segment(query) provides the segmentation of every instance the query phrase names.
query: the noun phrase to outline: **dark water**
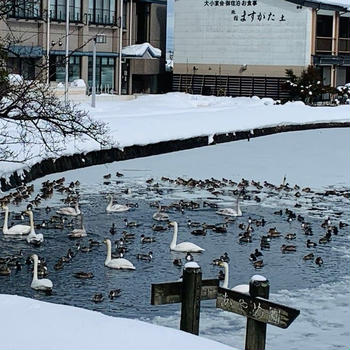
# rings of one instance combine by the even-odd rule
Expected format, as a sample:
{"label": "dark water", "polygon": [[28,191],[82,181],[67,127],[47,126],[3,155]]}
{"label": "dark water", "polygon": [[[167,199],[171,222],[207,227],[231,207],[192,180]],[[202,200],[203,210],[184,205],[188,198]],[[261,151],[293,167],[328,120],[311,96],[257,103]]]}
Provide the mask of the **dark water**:
{"label": "dark water", "polygon": [[[209,192],[201,190],[189,190],[181,186],[172,186],[160,181],[160,188],[154,188],[141,181],[133,184],[122,181],[119,185],[102,187],[103,192],[119,193],[119,198],[121,203],[137,203],[138,207],[126,213],[115,213],[107,214],[105,210],[107,202],[104,194],[82,184],[81,197],[81,208],[88,233],[86,238],[79,240],[70,240],[67,236],[71,229],[44,229],[36,231],[44,234],[45,240],[41,247],[35,248],[28,245],[25,240],[0,236],[0,257],[17,253],[22,248],[25,258],[31,254],[35,253],[46,258],[50,278],[54,285],[53,295],[47,296],[30,288],[31,278],[30,266],[24,265],[21,271],[13,271],[9,277],[0,276],[0,293],[16,294],[51,302],[82,307],[116,316],[135,318],[152,318],[156,315],[167,315],[179,309],[178,305],[156,307],[150,305],[150,293],[151,283],[177,280],[181,275],[181,269],[172,264],[174,258],[183,258],[185,254],[170,252],[169,245],[172,238],[172,229],[162,232],[153,232],[150,227],[156,222],[151,218],[156,209],[150,206],[151,201],[160,199],[162,206],[177,202],[181,198],[194,198],[200,205],[200,209],[186,210],[184,214],[175,210],[169,211],[170,219],[179,222],[178,242],[190,241],[206,249],[204,254],[194,254],[196,260],[202,268],[204,278],[212,278],[217,276],[219,268],[210,264],[212,260],[227,252],[230,258],[230,288],[238,284],[247,283],[253,274],[262,274],[270,280],[272,293],[282,289],[292,290],[317,286],[322,283],[330,283],[338,280],[340,276],[349,275],[348,259],[341,258],[349,247],[349,230],[345,228],[326,245],[318,245],[316,249],[306,247],[307,237],[316,242],[326,231],[320,226],[326,216],[330,216],[334,225],[349,219],[349,200],[341,196],[327,196],[314,194],[303,194],[302,198],[296,199],[293,193],[278,193],[264,189],[259,195],[263,200],[261,204],[249,199],[242,203],[243,216],[228,225],[228,233],[218,233],[208,230],[206,236],[194,236],[190,234],[191,229],[187,225],[187,219],[209,223],[223,222],[223,218],[216,214],[214,209],[203,207],[203,200],[210,201],[227,206],[232,198],[223,195],[213,199]],[[104,266],[106,248],[103,243],[86,253],[80,252],[69,262],[64,264],[63,270],[55,271],[53,267],[59,258],[65,255],[69,247],[75,250],[75,244],[88,245],[89,238],[102,242],[107,237],[113,241],[121,237],[121,232],[126,229],[123,221],[126,217],[130,220],[143,224],[136,228],[128,228],[127,231],[135,234],[136,238],[127,243],[128,250],[125,257],[134,263],[137,271],[122,271],[109,269]],[[269,227],[275,227],[284,235],[288,233],[296,233],[297,239],[288,242],[284,237],[272,239],[270,250],[263,251],[264,268],[255,270],[248,258],[255,248],[259,248],[260,237],[267,234]],[[253,242],[246,244],[238,244],[239,224],[247,222],[249,216],[253,219],[266,219],[265,227],[254,227]],[[65,206],[58,201],[64,197],[56,192],[52,199],[34,210],[35,221],[39,222],[50,217],[59,206]],[[290,208],[312,225],[314,235],[310,237],[303,234],[300,224],[296,219],[289,223],[286,215],[274,215],[275,210]],[[302,256],[314,251],[315,256],[322,256],[325,264],[320,268],[312,261],[303,261]],[[73,277],[73,273],[79,271],[93,272],[94,279],[80,280]],[[280,248],[282,244],[292,244],[297,246],[296,253],[282,254]],[[151,262],[138,261],[135,254],[153,252],[154,257]],[[108,291],[119,287],[122,291],[120,297],[112,301],[108,299]],[[95,293],[102,293],[106,299],[101,303],[96,304],[90,300]],[[154,237],[156,242],[144,244],[140,242],[140,234]],[[132,187],[132,195],[127,196],[120,194],[120,189],[124,187]],[[117,229],[116,235],[112,236],[108,233],[113,222]],[[302,203],[302,208],[294,209],[295,202]],[[44,208],[49,205],[53,208],[48,215]],[[250,186],[247,191],[253,194],[254,188]],[[14,209],[18,212],[24,206]],[[78,227],[79,219],[74,219]],[[320,210],[308,210],[316,207]]]}

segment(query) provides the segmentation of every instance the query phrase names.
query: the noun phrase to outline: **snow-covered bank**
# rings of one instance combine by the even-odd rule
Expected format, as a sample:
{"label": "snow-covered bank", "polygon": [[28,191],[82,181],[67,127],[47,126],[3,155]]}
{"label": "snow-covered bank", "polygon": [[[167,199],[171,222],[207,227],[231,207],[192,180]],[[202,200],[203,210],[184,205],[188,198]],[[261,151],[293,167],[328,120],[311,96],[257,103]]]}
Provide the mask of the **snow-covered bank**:
{"label": "snow-covered bank", "polygon": [[170,328],[157,326],[147,323],[135,320],[107,316],[100,313],[69,306],[53,304],[22,297],[9,295],[0,295],[0,308],[2,316],[0,320],[1,337],[0,349],[98,349],[150,349],[155,350],[170,349],[174,350],[181,349],[218,349],[228,350],[232,348],[223,344],[196,336]]}
{"label": "snow-covered bank", "polygon": [[[110,101],[99,102],[97,97],[97,108],[93,109],[86,103],[80,106],[89,111],[92,117],[106,122],[109,126],[116,146],[122,149],[127,146],[136,145],[144,145],[164,141],[188,138],[198,136],[206,136],[221,133],[231,132],[271,126],[312,123],[317,122],[346,122],[350,121],[349,106],[327,107],[309,107],[299,102],[282,105],[274,105],[272,99],[266,99],[242,97],[238,98],[191,95],[183,93],[170,93],[162,95],[146,95],[130,101]],[[40,156],[35,157],[25,164],[17,164],[0,162],[0,178],[18,170],[27,168],[43,159],[54,156],[50,154],[40,153]],[[67,140],[65,154],[84,153],[100,149],[99,145],[93,141],[77,142]]]}

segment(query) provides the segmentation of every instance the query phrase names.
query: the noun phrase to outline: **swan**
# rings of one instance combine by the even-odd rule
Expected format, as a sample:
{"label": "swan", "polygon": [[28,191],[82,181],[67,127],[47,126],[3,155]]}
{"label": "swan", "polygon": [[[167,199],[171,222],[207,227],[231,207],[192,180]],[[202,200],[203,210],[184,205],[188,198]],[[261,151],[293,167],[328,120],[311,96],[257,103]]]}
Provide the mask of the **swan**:
{"label": "swan", "polygon": [[106,208],[106,211],[109,212],[124,212],[130,210],[130,207],[126,206],[127,205],[117,204],[113,204],[113,196],[109,194],[108,196],[107,194],[107,198],[109,198],[109,202]]}
{"label": "swan", "polygon": [[220,215],[229,216],[233,217],[242,216],[242,212],[239,205],[239,197],[237,197],[236,206],[235,208],[223,208],[216,211],[216,214]]}
{"label": "swan", "polygon": [[3,227],[3,234],[6,235],[26,235],[30,232],[31,228],[29,225],[20,225],[22,224],[15,225],[10,228],[8,228],[8,218],[9,210],[7,206],[2,207],[5,211],[5,215]]}
{"label": "swan", "polygon": [[[228,289],[229,271],[228,263],[226,262],[222,262],[218,265],[224,268],[224,276],[225,274],[224,281],[222,287]],[[231,290],[236,291],[247,294],[249,294],[249,285],[245,285],[238,285],[232,288],[231,289]]]}
{"label": "swan", "polygon": [[26,212],[28,215],[30,219],[30,227],[31,229],[29,234],[26,238],[27,242],[31,244],[38,245],[44,240],[43,234],[36,234],[34,227],[34,224],[33,213],[31,210],[27,210]]}
{"label": "swan", "polygon": [[161,210],[161,206],[162,205],[158,204],[158,210],[157,212],[152,215],[154,216],[152,216],[154,220],[159,221],[168,221],[169,219],[169,215],[165,213],[162,213]]}
{"label": "swan", "polygon": [[135,270],[134,266],[131,262],[124,258],[118,258],[112,259],[111,256],[111,242],[109,239],[105,239],[104,242],[107,246],[107,256],[105,262],[105,266],[106,266],[113,269],[124,269]]}
{"label": "swan", "polygon": [[73,229],[71,233],[69,235],[70,238],[77,238],[86,237],[87,235],[87,233],[83,223],[83,217],[81,214],[81,227],[79,228]]}
{"label": "swan", "polygon": [[170,250],[174,251],[183,252],[191,252],[196,253],[205,251],[206,250],[192,243],[188,242],[184,242],[177,244],[176,243],[177,240],[178,226],[177,222],[173,221],[175,222],[170,222],[170,225],[174,227],[174,231],[173,238],[170,245]]}
{"label": "swan", "polygon": [[51,280],[47,279],[38,279],[38,256],[35,254],[34,254],[30,257],[32,258],[34,262],[34,266],[33,279],[31,284],[31,288],[37,290],[48,292],[51,292],[53,287],[53,284]]}
{"label": "swan", "polygon": [[80,203],[76,202],[75,203],[74,209],[73,207],[64,207],[57,210],[56,213],[62,215],[73,216],[77,216],[81,214],[81,212],[79,208],[79,204]]}

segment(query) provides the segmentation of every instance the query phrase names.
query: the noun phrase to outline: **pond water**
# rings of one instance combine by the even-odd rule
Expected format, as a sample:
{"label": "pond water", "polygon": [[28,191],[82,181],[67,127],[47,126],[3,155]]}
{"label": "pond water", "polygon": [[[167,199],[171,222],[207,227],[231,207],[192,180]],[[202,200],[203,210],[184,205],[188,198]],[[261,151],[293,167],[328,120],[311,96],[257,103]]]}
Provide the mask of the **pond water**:
{"label": "pond water", "polygon": [[[324,348],[340,348],[349,337],[348,324],[333,322],[330,326],[326,324],[324,334],[321,326],[315,323],[319,310],[325,308],[343,315],[349,304],[349,297],[330,308],[328,301],[335,295],[346,295],[349,283],[349,228],[341,228],[329,243],[312,248],[306,246],[307,239],[317,242],[326,232],[320,225],[329,216],[333,224],[338,226],[340,221],[350,224],[348,169],[346,162],[349,158],[348,135],[342,130],[329,130],[322,133],[314,131],[274,136],[248,143],[235,143],[96,167],[54,175],[34,182],[36,193],[44,180],[66,176],[66,184],[73,180],[79,180],[80,205],[88,235],[81,240],[70,240],[67,235],[73,228],[36,230],[44,234],[44,243],[38,248],[31,247],[22,239],[8,238],[1,234],[0,243],[1,258],[23,251],[23,259],[35,252],[46,259],[50,278],[54,285],[53,295],[48,296],[30,289],[31,277],[30,266],[24,265],[21,271],[13,270],[10,276],[0,276],[0,293],[16,294],[46,301],[83,307],[115,316],[135,318],[179,328],[179,305],[150,306],[150,283],[178,280],[183,270],[172,263],[175,258],[184,258],[184,254],[170,252],[169,247],[173,232],[172,227],[162,232],[154,232],[151,228],[154,222],[151,215],[157,210],[149,204],[159,201],[164,206],[192,200],[200,206],[196,209],[185,209],[183,213],[172,208],[167,211],[171,219],[179,223],[178,242],[190,241],[207,250],[202,254],[194,254],[194,258],[201,267],[204,279],[218,276],[219,268],[210,263],[227,251],[230,258],[229,287],[248,282],[251,276],[257,273],[265,276],[270,280],[271,299],[301,309],[301,321],[293,331],[303,335],[298,343],[287,335],[294,324],[287,330],[282,330],[292,349],[300,347],[307,339],[311,345],[325,344],[328,333],[341,335],[328,340]],[[204,202],[214,203],[221,207],[234,207],[235,198],[231,191],[238,187],[223,181],[224,176],[238,183],[251,167],[258,167],[247,180],[272,182],[277,174],[280,181],[274,184],[279,186],[285,173],[292,189],[298,180],[302,188],[288,191],[272,189],[264,185],[261,190],[250,184],[246,189],[246,195],[241,204],[243,216],[228,224],[227,233],[218,233],[208,230],[206,236],[193,236],[186,220],[210,224],[224,222],[223,218],[215,213],[216,209],[203,205]],[[244,319],[215,309],[215,301],[202,302],[201,319],[201,334],[234,346],[243,347]],[[119,239],[123,230],[136,235],[126,243],[127,250],[125,257],[134,263],[137,271],[121,271],[108,269],[104,265],[107,247],[102,243],[86,253],[76,250],[76,243],[87,247],[89,238],[101,242],[104,238]],[[301,148],[311,140],[317,140],[321,148],[326,143],[318,139],[343,141],[333,158],[331,152],[313,160],[313,174],[307,173],[306,177],[315,179],[316,185],[309,183],[310,193],[301,190],[306,184],[296,176],[304,170],[295,171],[295,162],[309,164],[308,147]],[[223,194],[213,195],[207,188],[189,187],[162,180],[161,175],[174,179],[178,177],[204,179],[217,176]],[[272,226],[282,233],[282,237],[272,239],[270,249],[263,251],[264,267],[257,271],[249,260],[249,255],[260,246],[260,239]],[[34,209],[35,223],[47,220],[62,204],[65,195],[55,192],[53,196]],[[265,227],[253,225],[252,243],[239,244],[238,236],[242,231],[238,225],[247,223],[249,216],[254,220],[266,219]],[[106,193],[113,193],[118,203],[138,204],[127,213],[106,213]],[[258,164],[264,154],[264,150],[278,149],[279,143],[286,149],[273,169]],[[312,226],[313,236],[305,236],[299,220],[287,221],[286,208],[301,216]],[[322,157],[328,158],[328,166],[339,166],[339,171],[317,180],[318,169],[324,168]],[[70,249],[78,253],[59,271],[54,270],[55,263]],[[270,348],[278,348],[281,344],[280,330],[269,328]],[[302,257],[311,252],[323,258],[324,264],[320,267],[312,261],[304,261]],[[72,274],[79,271],[92,272],[95,278],[85,280],[75,279]],[[282,244],[296,244],[297,252],[285,254],[281,252]],[[137,260],[136,254],[153,252],[152,262]],[[113,300],[108,299],[109,290],[121,288],[121,296]],[[91,299],[96,292],[106,296],[102,303],[94,303]],[[139,227],[125,228],[124,218],[140,223]],[[141,234],[155,238],[154,243],[140,243]],[[25,208],[27,202],[9,208],[13,212],[19,212]],[[303,153],[292,152],[296,138]],[[296,240],[288,241],[284,237],[288,233],[296,233]],[[109,234],[112,224],[116,225],[116,235]],[[79,219],[73,219],[73,226],[79,227]],[[112,174],[111,180],[104,180],[103,175]],[[241,153],[239,159],[231,157],[235,152]],[[123,173],[123,177],[116,177],[116,171]],[[317,332],[323,333],[322,340],[318,339]],[[251,150],[244,154],[238,148]],[[319,320],[320,324],[327,323],[327,319]],[[283,215],[275,214],[282,209]],[[47,205],[52,210],[47,214]],[[342,169],[337,162],[343,163]]]}

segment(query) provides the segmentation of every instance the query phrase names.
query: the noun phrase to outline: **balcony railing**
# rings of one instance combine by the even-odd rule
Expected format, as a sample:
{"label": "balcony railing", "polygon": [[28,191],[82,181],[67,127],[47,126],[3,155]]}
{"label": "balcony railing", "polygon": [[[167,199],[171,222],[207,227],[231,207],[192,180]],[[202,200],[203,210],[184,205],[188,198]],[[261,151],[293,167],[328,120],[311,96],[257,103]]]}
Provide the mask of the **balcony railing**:
{"label": "balcony railing", "polygon": [[[66,19],[66,7],[62,5],[58,5],[56,6],[51,6],[50,16],[51,20],[56,21],[65,21]],[[69,11],[69,17],[71,22],[81,22],[82,20],[81,9],[80,7],[76,7],[70,6]]]}
{"label": "balcony railing", "polygon": [[339,38],[338,45],[338,52],[342,54],[350,54],[350,38]]}
{"label": "balcony railing", "polygon": [[316,40],[316,53],[327,54],[332,54],[332,46],[333,38],[323,37],[317,37]]}
{"label": "balcony railing", "polygon": [[102,9],[89,9],[89,22],[93,24],[112,25],[117,25],[117,19],[115,11],[108,10]]}
{"label": "balcony railing", "polygon": [[12,18],[25,19],[40,19],[41,17],[41,10],[40,8],[26,7],[20,7],[14,6],[11,10],[8,15]]}

